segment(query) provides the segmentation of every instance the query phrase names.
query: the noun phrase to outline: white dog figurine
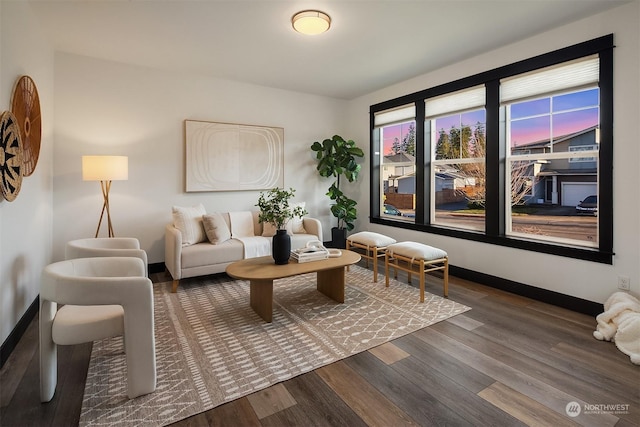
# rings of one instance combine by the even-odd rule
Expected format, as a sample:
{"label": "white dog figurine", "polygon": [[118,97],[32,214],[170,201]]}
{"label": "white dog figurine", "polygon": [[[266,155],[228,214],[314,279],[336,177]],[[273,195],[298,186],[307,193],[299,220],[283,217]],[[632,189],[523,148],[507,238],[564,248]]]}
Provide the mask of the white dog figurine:
{"label": "white dog figurine", "polygon": [[640,365],[640,301],[629,293],[621,292],[616,292],[610,296],[604,305],[604,312],[598,315],[596,318],[598,324],[596,329],[593,333],[594,337],[599,340],[614,341],[619,350],[625,354],[629,355],[632,363]]}

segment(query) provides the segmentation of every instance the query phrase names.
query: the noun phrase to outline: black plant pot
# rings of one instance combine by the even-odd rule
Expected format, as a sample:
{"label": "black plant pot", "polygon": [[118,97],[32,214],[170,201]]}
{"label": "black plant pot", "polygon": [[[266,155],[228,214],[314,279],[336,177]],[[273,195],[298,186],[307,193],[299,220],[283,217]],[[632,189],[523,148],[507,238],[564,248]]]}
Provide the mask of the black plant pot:
{"label": "black plant pot", "polygon": [[275,264],[280,265],[288,264],[289,259],[291,250],[291,240],[286,230],[282,229],[278,229],[272,239],[272,256],[275,262]]}
{"label": "black plant pot", "polygon": [[346,248],[346,244],[347,230],[344,228],[340,228],[334,227],[331,229],[332,235],[332,242],[331,246],[334,248],[338,248],[342,249]]}

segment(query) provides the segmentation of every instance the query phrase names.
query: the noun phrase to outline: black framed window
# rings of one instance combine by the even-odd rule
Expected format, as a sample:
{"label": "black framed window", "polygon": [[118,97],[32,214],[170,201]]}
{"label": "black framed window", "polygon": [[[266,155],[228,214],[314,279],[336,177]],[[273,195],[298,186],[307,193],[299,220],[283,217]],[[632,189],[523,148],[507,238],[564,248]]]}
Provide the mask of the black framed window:
{"label": "black framed window", "polygon": [[613,35],[609,35],[371,106],[371,197],[371,222],[541,252],[607,263],[612,263],[613,235],[612,211],[613,105],[612,99]]}
{"label": "black framed window", "polygon": [[378,208],[380,216],[389,220],[413,222],[415,210],[416,192],[416,170],[418,166],[416,162],[416,136],[415,105],[409,104],[400,107],[378,112],[374,115],[374,128],[377,142],[375,151],[380,162],[379,172],[380,176],[378,192],[380,196]]}
{"label": "black framed window", "polygon": [[485,227],[484,189],[486,185],[486,116],[485,103],[486,89],[484,84],[438,97],[430,98],[425,101],[425,134],[430,151],[430,166],[425,173],[430,179],[429,191],[430,202],[429,219],[431,224],[454,228],[473,230],[483,232]]}

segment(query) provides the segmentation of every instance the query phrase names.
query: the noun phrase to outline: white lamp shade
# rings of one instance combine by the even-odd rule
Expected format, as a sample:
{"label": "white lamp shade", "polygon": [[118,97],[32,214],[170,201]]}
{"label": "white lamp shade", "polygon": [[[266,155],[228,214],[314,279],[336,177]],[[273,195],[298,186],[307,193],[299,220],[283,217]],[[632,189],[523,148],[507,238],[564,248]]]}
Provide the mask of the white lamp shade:
{"label": "white lamp shade", "polygon": [[83,180],[88,181],[101,181],[124,180],[128,179],[128,156],[82,156],[82,168]]}
{"label": "white lamp shade", "polygon": [[322,12],[314,10],[306,10],[308,11],[303,11],[296,14],[292,17],[292,24],[294,29],[302,34],[311,35],[315,35],[323,33],[329,29],[331,21],[330,17],[326,14]]}

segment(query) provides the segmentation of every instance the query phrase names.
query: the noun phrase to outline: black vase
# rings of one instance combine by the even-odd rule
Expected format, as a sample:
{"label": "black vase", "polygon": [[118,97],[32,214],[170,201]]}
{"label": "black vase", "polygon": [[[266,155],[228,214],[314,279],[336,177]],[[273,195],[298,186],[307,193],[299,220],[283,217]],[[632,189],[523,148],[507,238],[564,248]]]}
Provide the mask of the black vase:
{"label": "black vase", "polygon": [[288,264],[290,256],[291,248],[291,241],[290,237],[285,229],[278,229],[272,239],[272,256],[275,262],[275,264],[280,265]]}

